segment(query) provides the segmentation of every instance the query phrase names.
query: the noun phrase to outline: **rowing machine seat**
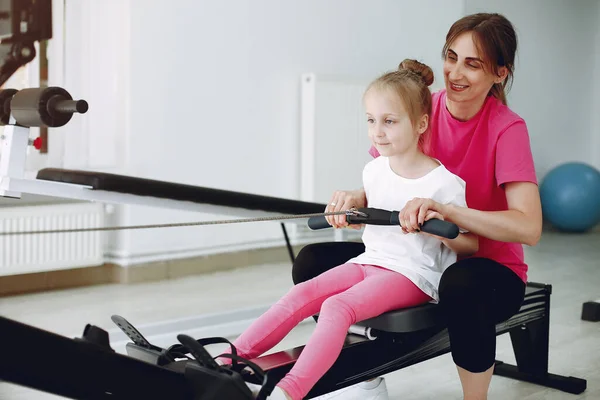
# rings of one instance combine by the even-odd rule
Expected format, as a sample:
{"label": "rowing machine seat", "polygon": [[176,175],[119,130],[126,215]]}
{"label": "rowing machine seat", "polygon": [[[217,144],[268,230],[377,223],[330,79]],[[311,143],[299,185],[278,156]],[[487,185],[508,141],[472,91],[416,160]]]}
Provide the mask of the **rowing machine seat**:
{"label": "rowing machine seat", "polygon": [[396,333],[405,333],[414,332],[442,325],[442,317],[439,306],[431,303],[404,309],[394,310],[380,315],[376,317],[361,321],[356,323],[356,325],[367,327],[375,330]]}
{"label": "rowing machine seat", "polygon": [[[380,331],[394,333],[409,333],[435,327],[440,327],[444,324],[440,306],[432,303],[428,303],[422,305],[409,308],[390,311],[373,318],[357,322],[356,325],[367,327]],[[527,286],[525,294],[526,298],[542,291],[536,286]]]}

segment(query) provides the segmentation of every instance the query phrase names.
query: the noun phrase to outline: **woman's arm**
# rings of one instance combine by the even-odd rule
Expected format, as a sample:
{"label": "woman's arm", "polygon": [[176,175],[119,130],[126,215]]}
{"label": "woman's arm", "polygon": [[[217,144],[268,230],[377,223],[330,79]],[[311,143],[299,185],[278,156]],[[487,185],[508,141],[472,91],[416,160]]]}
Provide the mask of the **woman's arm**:
{"label": "woman's arm", "polygon": [[542,212],[538,186],[529,182],[512,182],[505,184],[505,191],[509,210],[503,211],[482,211],[450,205],[445,205],[442,214],[447,220],[451,221],[475,234],[494,240],[506,242],[516,242],[532,246],[536,245],[541,237],[542,229]]}
{"label": "woman's arm", "polygon": [[508,207],[507,211],[482,211],[450,204],[441,204],[429,199],[414,199],[408,202],[400,214],[401,223],[410,232],[416,231],[429,210],[437,211],[447,220],[452,222],[476,235],[498,241],[509,242],[515,242],[533,246],[537,244],[541,236],[542,228],[542,212],[538,186],[529,182],[513,182],[504,184]]}

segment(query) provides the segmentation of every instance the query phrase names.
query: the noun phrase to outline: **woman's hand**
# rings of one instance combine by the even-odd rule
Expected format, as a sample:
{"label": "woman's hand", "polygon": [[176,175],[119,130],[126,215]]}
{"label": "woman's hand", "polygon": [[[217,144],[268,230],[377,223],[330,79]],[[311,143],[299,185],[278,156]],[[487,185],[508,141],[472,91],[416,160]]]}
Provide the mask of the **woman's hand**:
{"label": "woman's hand", "polygon": [[[434,201],[430,199],[416,198],[408,202],[399,215],[403,232],[408,233],[418,231],[424,222],[434,218],[442,220],[447,220],[448,215],[451,205],[445,205]],[[419,232],[439,239],[442,243],[460,256],[469,256],[475,254],[479,248],[479,240],[476,234],[470,233],[460,233],[457,238],[453,239],[442,237],[424,232]]]}
{"label": "woman's hand", "polygon": [[[426,215],[423,221],[427,221],[431,219],[435,219],[444,220],[444,216],[436,211],[429,210]],[[426,232],[420,230],[420,234],[422,234],[434,237],[438,239],[443,242],[447,239],[446,238]]]}
{"label": "woman's hand", "polygon": [[445,213],[445,205],[439,203],[431,199],[425,198],[413,198],[412,200],[408,201],[404,207],[399,213],[399,219],[403,232],[407,233],[411,233],[419,231],[422,224],[427,220],[433,218],[444,219]]}
{"label": "woman's hand", "polygon": [[[360,189],[351,191],[336,191],[326,207],[325,212],[333,212],[346,211],[352,208],[361,208],[366,207],[366,195],[364,189]],[[361,225],[358,224],[354,225],[349,225],[346,220],[346,215],[336,215],[332,216],[325,216],[328,223],[335,228],[340,228],[348,226],[354,229],[361,229]]]}
{"label": "woman's hand", "polygon": [[429,210],[426,215],[424,219],[424,221],[427,221],[431,219],[437,219],[444,220],[444,216],[438,212]]}

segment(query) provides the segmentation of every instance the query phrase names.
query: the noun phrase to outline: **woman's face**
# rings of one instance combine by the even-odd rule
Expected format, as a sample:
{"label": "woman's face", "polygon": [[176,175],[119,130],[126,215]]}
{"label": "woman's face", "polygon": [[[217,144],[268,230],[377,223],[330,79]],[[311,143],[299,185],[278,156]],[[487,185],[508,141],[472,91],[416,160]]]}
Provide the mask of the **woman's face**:
{"label": "woman's face", "polygon": [[465,32],[456,38],[449,47],[444,62],[443,67],[444,77],[448,100],[455,102],[468,103],[478,103],[482,102],[489,92],[494,83],[500,82],[504,79],[506,68],[500,69],[500,73],[504,75],[500,77],[496,76],[489,68],[486,68],[482,56],[478,54],[471,32]]}

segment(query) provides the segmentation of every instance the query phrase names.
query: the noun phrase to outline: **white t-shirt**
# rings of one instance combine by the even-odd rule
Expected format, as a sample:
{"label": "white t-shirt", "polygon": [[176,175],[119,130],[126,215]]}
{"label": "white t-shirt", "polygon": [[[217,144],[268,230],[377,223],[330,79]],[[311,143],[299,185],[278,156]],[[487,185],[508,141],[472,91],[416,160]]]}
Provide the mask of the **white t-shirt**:
{"label": "white t-shirt", "polygon": [[[432,298],[434,303],[439,302],[438,287],[442,272],[457,259],[456,253],[452,251],[437,238],[421,233],[404,234],[399,226],[388,226],[366,225],[363,233],[362,240],[365,246],[365,252],[347,262],[363,264],[372,264],[401,273]],[[368,207],[384,209],[390,211],[400,211],[407,202],[416,197],[429,198],[443,204],[453,203],[459,206],[466,206],[465,192],[466,182],[449,171],[441,164],[425,176],[415,179],[409,179],[399,176],[391,169],[388,157],[380,156],[368,163],[363,170],[363,181]]]}

